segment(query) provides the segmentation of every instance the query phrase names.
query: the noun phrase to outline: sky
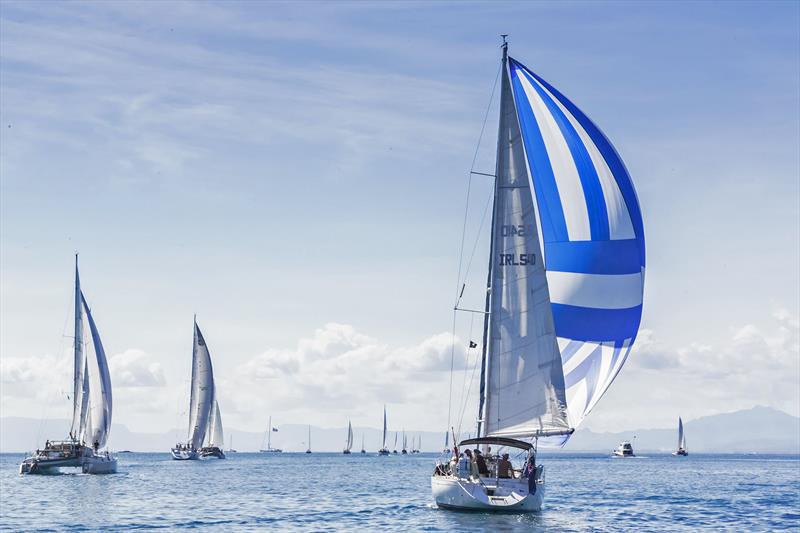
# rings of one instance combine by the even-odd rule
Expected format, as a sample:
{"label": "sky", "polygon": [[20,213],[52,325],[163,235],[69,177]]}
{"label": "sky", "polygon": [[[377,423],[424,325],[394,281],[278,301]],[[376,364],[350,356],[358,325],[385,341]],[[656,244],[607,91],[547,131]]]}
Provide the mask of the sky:
{"label": "sky", "polygon": [[[378,426],[386,403],[391,426],[436,431],[446,428],[451,354],[455,357],[451,418],[467,432],[476,416],[475,350],[466,350],[469,339],[480,340],[482,324],[469,315],[452,319],[469,170],[493,171],[498,97],[490,98],[500,62],[499,34],[510,34],[510,53],[567,95],[601,127],[622,155],[637,188],[648,242],[643,325],[627,365],[583,425],[597,431],[672,426],[679,415],[686,419],[765,404],[800,416],[800,273],[800,5],[795,2],[484,2],[1,2],[0,7],[0,416],[70,417],[73,253],[80,252],[81,280],[110,358],[115,421],[137,431],[162,431],[186,425],[194,313],[211,350],[225,426],[248,430],[264,428],[269,414],[275,423]],[[462,272],[468,272],[464,305],[482,307],[488,240],[484,214],[492,184],[475,175],[467,207]]]}

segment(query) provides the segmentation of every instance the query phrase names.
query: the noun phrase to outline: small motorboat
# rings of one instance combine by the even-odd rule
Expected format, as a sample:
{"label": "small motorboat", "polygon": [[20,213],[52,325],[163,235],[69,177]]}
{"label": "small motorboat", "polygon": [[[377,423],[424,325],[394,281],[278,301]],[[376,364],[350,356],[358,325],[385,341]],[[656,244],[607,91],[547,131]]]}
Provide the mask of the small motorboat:
{"label": "small motorboat", "polygon": [[635,457],[632,446],[631,442],[623,441],[613,452],[613,457],[621,457],[626,458],[631,457]]}

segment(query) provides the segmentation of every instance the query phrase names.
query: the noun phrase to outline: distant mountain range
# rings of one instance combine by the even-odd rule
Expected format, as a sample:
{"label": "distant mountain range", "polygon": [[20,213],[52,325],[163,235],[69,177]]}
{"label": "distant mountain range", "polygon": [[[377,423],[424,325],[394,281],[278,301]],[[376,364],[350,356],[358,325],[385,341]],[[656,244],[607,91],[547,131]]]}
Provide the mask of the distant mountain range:
{"label": "distant mountain range", "polygon": [[[800,454],[800,418],[768,407],[756,407],[746,410],[708,416],[684,422],[689,453],[789,453]],[[675,449],[677,441],[677,427],[660,429],[641,429],[615,433],[596,433],[586,429],[578,430],[562,452],[610,452],[621,440],[635,440],[635,451],[640,452],[669,452]],[[0,452],[22,452],[43,446],[45,439],[61,439],[68,433],[69,421],[61,419],[39,420],[15,417],[0,418]],[[127,450],[147,452],[166,452],[178,440],[185,440],[185,430],[173,430],[161,433],[145,433],[131,432],[125,425],[115,424],[112,429],[110,446],[115,450]],[[286,424],[278,426],[279,432],[272,432],[272,445],[288,451],[303,451],[307,448],[308,425]],[[312,428],[311,446],[314,451],[341,451],[346,437],[346,428]],[[264,445],[265,434],[226,429],[227,446],[232,435],[234,448],[240,451],[256,451]],[[381,433],[380,429],[355,427],[354,451],[360,451],[362,435],[368,452],[373,453],[381,446]],[[440,451],[444,446],[444,432],[426,432],[406,431],[410,449],[411,437],[422,438],[422,451]],[[387,444],[390,449],[394,449],[394,431],[390,431]],[[398,432],[397,451],[402,447],[402,433]]]}

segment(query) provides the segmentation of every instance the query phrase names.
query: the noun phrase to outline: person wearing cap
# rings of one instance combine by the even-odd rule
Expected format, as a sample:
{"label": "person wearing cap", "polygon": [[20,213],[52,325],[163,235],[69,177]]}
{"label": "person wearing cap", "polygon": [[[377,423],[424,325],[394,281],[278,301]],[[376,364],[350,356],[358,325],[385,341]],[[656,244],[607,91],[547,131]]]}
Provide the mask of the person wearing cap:
{"label": "person wearing cap", "polygon": [[498,463],[498,478],[513,478],[513,468],[512,464],[509,459],[509,453],[504,453],[501,459]]}
{"label": "person wearing cap", "polygon": [[486,462],[483,456],[478,448],[473,450],[475,461],[479,475],[482,476],[489,476],[489,471]]}

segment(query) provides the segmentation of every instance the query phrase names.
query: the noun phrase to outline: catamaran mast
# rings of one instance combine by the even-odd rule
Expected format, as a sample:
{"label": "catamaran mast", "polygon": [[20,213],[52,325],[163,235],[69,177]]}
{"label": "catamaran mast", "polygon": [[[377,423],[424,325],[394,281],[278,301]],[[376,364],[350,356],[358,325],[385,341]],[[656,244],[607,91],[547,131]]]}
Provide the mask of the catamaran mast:
{"label": "catamaran mast", "polygon": [[[480,383],[480,394],[477,429],[476,437],[483,436],[484,421],[486,420],[485,405],[486,384],[488,379],[488,357],[489,333],[491,316],[490,312],[492,292],[493,260],[495,253],[495,228],[497,217],[497,205],[498,184],[497,173],[499,172],[501,143],[502,139],[501,131],[503,127],[503,113],[502,115],[504,91],[501,89],[500,105],[501,113],[498,128],[497,151],[491,226],[490,233],[490,246],[485,303]],[[502,79],[501,86],[507,81],[507,52],[508,44],[506,40],[507,35],[504,33],[502,48]]]}

